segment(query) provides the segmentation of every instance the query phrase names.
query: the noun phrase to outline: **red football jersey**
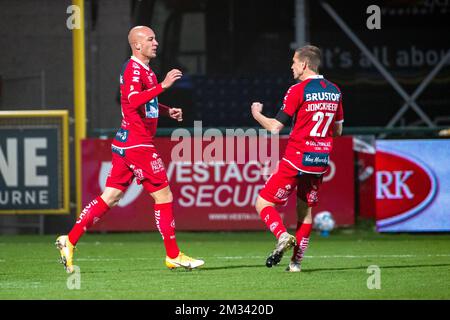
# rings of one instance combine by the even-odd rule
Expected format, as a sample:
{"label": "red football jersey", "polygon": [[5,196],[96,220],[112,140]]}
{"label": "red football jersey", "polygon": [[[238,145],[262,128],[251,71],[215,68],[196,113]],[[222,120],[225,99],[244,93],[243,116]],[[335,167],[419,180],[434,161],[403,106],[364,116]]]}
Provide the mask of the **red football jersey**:
{"label": "red football jersey", "polygon": [[[163,90],[160,84],[157,83],[157,79],[154,73],[149,66],[145,64],[133,56],[124,64],[120,77],[121,107],[122,117],[121,127],[116,134],[113,144],[113,150],[120,151],[116,148],[122,148],[124,149],[136,147],[146,147],[153,146],[153,138],[156,132],[159,114],[158,101],[157,97]],[[146,97],[152,100],[142,103],[141,99]]]}
{"label": "red football jersey", "polygon": [[283,159],[296,169],[308,173],[322,173],[326,172],[328,168],[329,158],[332,148],[333,142],[333,131],[334,123],[343,121],[342,95],[340,89],[333,83],[325,79],[320,75],[312,76],[301,82],[290,87],[285,96],[283,105],[281,109],[289,116],[293,117],[293,125]]}

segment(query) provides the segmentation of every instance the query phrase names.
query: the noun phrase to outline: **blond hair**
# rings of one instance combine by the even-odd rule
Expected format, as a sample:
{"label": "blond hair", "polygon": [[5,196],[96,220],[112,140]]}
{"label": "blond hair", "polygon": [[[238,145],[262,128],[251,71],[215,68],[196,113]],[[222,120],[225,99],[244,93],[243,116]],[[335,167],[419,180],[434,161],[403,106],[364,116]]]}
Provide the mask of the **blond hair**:
{"label": "blond hair", "polygon": [[319,72],[319,68],[321,64],[321,55],[322,57],[321,51],[318,47],[311,45],[306,45],[302,47],[297,49],[296,52],[298,55],[300,60],[302,61],[306,61],[307,65],[308,65],[309,69],[317,73]]}

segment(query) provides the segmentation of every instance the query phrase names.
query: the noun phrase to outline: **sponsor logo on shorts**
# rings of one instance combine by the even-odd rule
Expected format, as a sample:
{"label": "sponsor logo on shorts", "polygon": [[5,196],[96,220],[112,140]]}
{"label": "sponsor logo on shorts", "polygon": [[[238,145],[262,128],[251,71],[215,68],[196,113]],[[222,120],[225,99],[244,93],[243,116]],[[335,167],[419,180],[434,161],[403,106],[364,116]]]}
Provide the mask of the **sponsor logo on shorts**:
{"label": "sponsor logo on shorts", "polygon": [[135,169],[134,168],[133,173],[136,178],[137,179],[142,181],[143,179],[144,181],[144,177],[142,169]]}
{"label": "sponsor logo on shorts", "polygon": [[303,155],[302,164],[305,166],[323,167],[327,167],[329,162],[329,154],[325,153],[304,153]]}
{"label": "sponsor logo on shorts", "polygon": [[158,160],[151,161],[151,165],[152,169],[155,174],[160,172],[164,170],[164,165],[161,158],[156,159]]}
{"label": "sponsor logo on shorts", "polygon": [[318,192],[313,190],[314,191],[311,191],[308,195],[308,199],[307,199],[309,203],[314,203],[318,202]]}

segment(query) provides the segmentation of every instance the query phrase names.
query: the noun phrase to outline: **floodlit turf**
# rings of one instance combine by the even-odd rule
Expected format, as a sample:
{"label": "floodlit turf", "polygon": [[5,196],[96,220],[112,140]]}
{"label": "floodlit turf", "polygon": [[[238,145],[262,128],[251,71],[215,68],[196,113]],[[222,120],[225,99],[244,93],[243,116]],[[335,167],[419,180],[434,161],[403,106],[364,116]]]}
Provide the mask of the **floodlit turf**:
{"label": "floodlit turf", "polygon": [[[326,239],[314,233],[300,274],[284,272],[288,259],[286,255],[280,265],[270,269],[265,266],[265,260],[275,243],[273,236],[268,232],[230,233],[185,233],[179,232],[177,236],[180,246],[187,254],[204,259],[207,263],[198,271],[168,270],[163,263],[164,252],[159,233],[115,234],[87,234],[78,245],[74,263],[81,269],[80,289],[69,290],[66,283],[71,280],[57,261],[58,253],[53,244],[56,236],[0,236],[0,299],[258,299],[450,299],[450,234],[431,234],[423,235],[396,234],[381,235],[367,231],[339,230]],[[366,272],[369,265],[378,265],[381,271],[381,289],[368,290],[367,279],[372,275]]]}

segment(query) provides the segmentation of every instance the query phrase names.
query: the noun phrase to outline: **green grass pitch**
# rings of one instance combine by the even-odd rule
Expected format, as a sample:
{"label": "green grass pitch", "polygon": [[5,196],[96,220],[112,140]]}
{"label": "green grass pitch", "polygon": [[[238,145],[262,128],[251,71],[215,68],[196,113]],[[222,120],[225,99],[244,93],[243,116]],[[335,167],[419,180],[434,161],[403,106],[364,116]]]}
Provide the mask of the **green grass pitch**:
{"label": "green grass pitch", "polygon": [[[378,234],[371,231],[345,230],[336,230],[327,239],[313,233],[301,273],[289,273],[284,271],[290,256],[285,256],[280,265],[270,269],[265,266],[265,259],[276,243],[270,232],[202,233],[178,232],[177,237],[181,249],[190,255],[204,259],[206,264],[199,270],[168,270],[163,263],[164,255],[163,243],[158,233],[110,234],[88,234],[79,241],[74,264],[80,267],[80,289],[67,289],[68,276],[58,262],[58,253],[53,244],[57,236],[0,236],[0,299],[161,299],[165,300],[200,299],[395,299],[450,299],[450,234]],[[369,265],[377,265],[380,269],[381,288],[369,290],[366,282],[371,275],[366,271]]]}

